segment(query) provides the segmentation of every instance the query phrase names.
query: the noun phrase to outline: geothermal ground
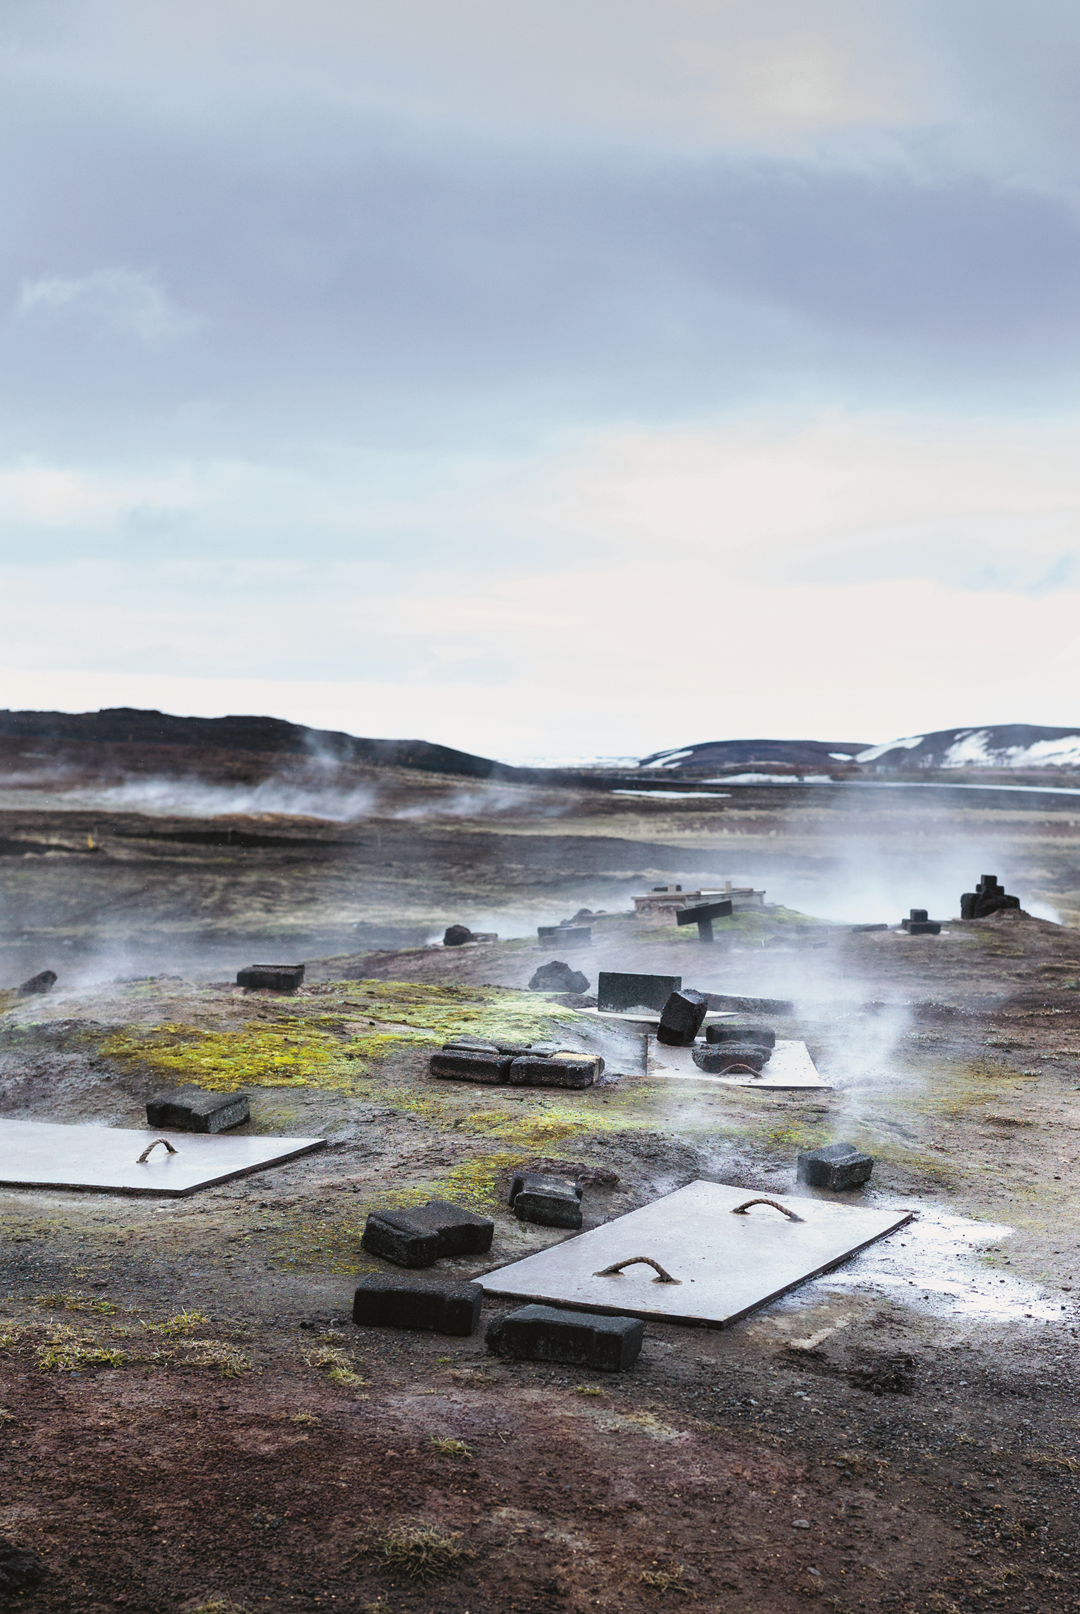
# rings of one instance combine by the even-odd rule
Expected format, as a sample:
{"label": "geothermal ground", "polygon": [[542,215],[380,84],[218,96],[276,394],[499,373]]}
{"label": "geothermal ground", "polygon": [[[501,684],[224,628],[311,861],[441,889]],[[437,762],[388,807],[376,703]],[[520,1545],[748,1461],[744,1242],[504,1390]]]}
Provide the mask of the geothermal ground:
{"label": "geothermal ground", "polygon": [[[52,967],[60,979],[48,997],[0,996],[0,1112],[6,1117],[144,1128],[147,1096],[181,1080],[252,1095],[251,1132],[326,1136],[326,1151],[180,1200],[0,1189],[0,1536],[37,1556],[43,1576],[11,1601],[36,1611],[351,1610],[398,1614],[680,1609],[765,1614],[805,1609],[1053,1611],[1080,1608],[1076,1364],[1080,1270],[1080,932],[1035,916],[946,923],[940,936],[853,932],[842,920],[896,920],[914,904],[947,921],[984,869],[995,871],[1030,911],[1080,919],[1080,813],[1067,798],[984,792],[779,788],[669,801],[394,777],[373,780],[367,817],[194,816],[174,791],[148,812],[9,791],[0,831],[1,985]],[[636,1367],[611,1375],[488,1357],[482,1329],[508,1302],[489,1300],[472,1339],[355,1328],[349,1319],[354,1276],[380,1266],[358,1244],[369,1209],[449,1197],[495,1218],[492,1254],[442,1264],[466,1278],[567,1236],[517,1222],[504,1203],[512,1168],[542,1158],[582,1165],[587,1229],[698,1178],[792,1194],[798,1150],[841,1138],[875,1155],[872,1184],[845,1202],[912,1209],[915,1221],[844,1265],[724,1331],[650,1322]],[[558,956],[579,967],[675,972],[704,991],[791,1000],[769,1024],[807,1043],[831,1091],[785,1096],[648,1078],[636,1034],[599,1026],[582,1001],[527,992],[534,968]],[[426,1061],[445,1036],[465,1030],[603,1051],[606,1080],[582,1093],[485,1089],[431,1080]],[[690,888],[728,877],[766,887],[779,906],[718,924],[716,945],[630,918],[630,894],[669,880]],[[238,990],[236,968],[295,956],[307,962],[306,985],[290,998]],[[584,950],[538,949],[534,930],[586,907],[605,910]],[[520,938],[450,950],[422,944],[456,919]]]}

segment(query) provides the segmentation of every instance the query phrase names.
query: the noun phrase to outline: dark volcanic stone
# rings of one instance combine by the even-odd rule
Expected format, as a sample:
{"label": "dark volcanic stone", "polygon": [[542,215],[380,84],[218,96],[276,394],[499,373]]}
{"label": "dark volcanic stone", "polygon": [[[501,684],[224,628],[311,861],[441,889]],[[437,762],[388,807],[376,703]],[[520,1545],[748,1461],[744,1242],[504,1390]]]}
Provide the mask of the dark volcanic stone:
{"label": "dark volcanic stone", "polygon": [[540,966],[534,973],[528,984],[529,990],[551,992],[565,992],[584,995],[589,989],[589,981],[582,972],[574,970],[564,962],[554,960],[547,964]]}
{"label": "dark volcanic stone", "polygon": [[547,1057],[527,1054],[512,1060],[509,1073],[509,1083],[516,1085],[581,1089],[592,1085],[604,1069],[603,1060],[596,1056],[566,1057]]}
{"label": "dark volcanic stone", "polygon": [[473,941],[474,937],[469,927],[459,924],[450,925],[445,931],[443,941],[444,946],[459,946]]}
{"label": "dark volcanic stone", "polygon": [[858,1187],[870,1179],[874,1163],[873,1158],[848,1143],[837,1143],[798,1155],[797,1176],[799,1181],[809,1186],[843,1191]]}
{"label": "dark volcanic stone", "polygon": [[258,964],[239,971],[236,978],[237,985],[249,989],[266,989],[282,992],[292,992],[298,989],[304,980],[305,968],[303,964],[296,965],[274,964]]}
{"label": "dark volcanic stone", "polygon": [[50,970],[44,970],[30,978],[18,987],[18,996],[43,995],[49,992],[57,979],[56,973]]}
{"label": "dark volcanic stone", "polygon": [[485,1344],[493,1354],[520,1359],[552,1362],[607,1371],[621,1371],[630,1368],[639,1355],[643,1339],[644,1324],[638,1319],[559,1309],[532,1303],[494,1319],[486,1331]]}
{"label": "dark volcanic stone", "polygon": [[598,978],[597,1004],[598,1010],[610,1012],[629,1012],[637,1010],[660,1013],[671,994],[682,987],[682,976],[673,976],[600,971]]}
{"label": "dark volcanic stone", "polygon": [[886,931],[890,928],[887,922],[882,922],[878,923],[866,923],[854,925],[850,927],[850,932],[853,934],[882,931]]}
{"label": "dark volcanic stone", "polygon": [[531,1173],[516,1173],[513,1179],[508,1202],[518,1219],[540,1225],[579,1229],[582,1225],[581,1201],[583,1192],[582,1186],[561,1178]]}
{"label": "dark volcanic stone", "polygon": [[703,1048],[694,1048],[692,1056],[696,1066],[707,1074],[722,1074],[730,1070],[737,1073],[749,1071],[759,1075],[771,1056],[771,1050],[758,1044],[748,1044],[729,1043],[716,1045],[708,1044]]}
{"label": "dark volcanic stone", "polygon": [[493,1085],[502,1084],[508,1080],[512,1056],[478,1050],[449,1047],[431,1056],[430,1069],[432,1075],[441,1079],[472,1081]]}
{"label": "dark volcanic stone", "polygon": [[364,1326],[384,1326],[432,1331],[452,1335],[471,1335],[479,1321],[483,1294],[481,1285],[468,1283],[440,1283],[392,1275],[372,1274],[361,1279],[355,1291],[353,1311],[353,1323]]}
{"label": "dark volcanic stone", "polygon": [[775,1047],[776,1037],[775,1031],[766,1027],[729,1023],[712,1023],[706,1028],[705,1035],[708,1044],[719,1044],[735,1042],[742,1044],[750,1044],[771,1049]]}
{"label": "dark volcanic stone", "polygon": [[436,1259],[466,1254],[484,1253],[491,1248],[494,1225],[492,1221],[443,1201],[433,1201],[422,1207],[370,1213],[361,1242],[362,1248],[404,1267],[413,1268],[431,1266]]}
{"label": "dark volcanic stone", "polygon": [[433,1231],[438,1235],[438,1258],[486,1253],[491,1247],[494,1230],[494,1221],[448,1202],[435,1200],[419,1207],[411,1207],[406,1211],[395,1213],[400,1219],[408,1221],[418,1232]]}
{"label": "dark volcanic stone", "polygon": [[910,920],[906,926],[908,933],[913,935],[926,934],[939,935],[942,927],[940,922]]}
{"label": "dark volcanic stone", "polygon": [[0,1594],[9,1595],[31,1588],[41,1580],[44,1570],[39,1558],[30,1549],[21,1548],[0,1536]]}
{"label": "dark volcanic stone", "polygon": [[403,1212],[369,1213],[360,1246],[369,1253],[407,1268],[419,1268],[433,1265],[439,1255],[439,1236],[437,1230],[430,1227],[419,1226]]}
{"label": "dark volcanic stone", "polygon": [[691,989],[672,991],[664,1006],[657,1034],[658,1041],[668,1046],[692,1046],[703,1024],[708,1007],[708,999],[706,995]]}
{"label": "dark volcanic stone", "polygon": [[155,1128],[169,1128],[200,1133],[217,1133],[250,1120],[249,1100],[247,1094],[237,1093],[223,1094],[203,1091],[196,1086],[185,1086],[157,1094],[147,1102],[146,1110],[148,1125]]}

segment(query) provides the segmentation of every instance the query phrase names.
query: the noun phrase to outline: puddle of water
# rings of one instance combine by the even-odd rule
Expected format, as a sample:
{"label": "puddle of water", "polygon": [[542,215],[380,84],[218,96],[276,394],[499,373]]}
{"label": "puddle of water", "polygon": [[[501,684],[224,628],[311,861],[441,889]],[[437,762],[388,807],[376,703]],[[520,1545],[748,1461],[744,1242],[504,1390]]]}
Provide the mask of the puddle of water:
{"label": "puddle of water", "polygon": [[[770,1310],[796,1310],[821,1303],[826,1294],[886,1292],[914,1308],[939,1316],[959,1316],[1006,1322],[1071,1321],[1077,1314],[1076,1306],[1047,1298],[1035,1284],[982,1265],[978,1253],[1009,1238],[1014,1230],[1006,1225],[981,1222],[935,1210],[921,1210],[913,1222],[775,1304]],[[892,1209],[884,1195],[874,1201]]]}

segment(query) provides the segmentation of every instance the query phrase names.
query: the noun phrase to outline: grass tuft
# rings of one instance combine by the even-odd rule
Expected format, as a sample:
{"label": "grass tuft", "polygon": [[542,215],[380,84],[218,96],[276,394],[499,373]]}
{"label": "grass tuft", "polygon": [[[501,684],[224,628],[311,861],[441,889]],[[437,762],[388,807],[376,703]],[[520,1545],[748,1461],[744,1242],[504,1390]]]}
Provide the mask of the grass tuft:
{"label": "grass tuft", "polygon": [[308,1365],[324,1373],[330,1382],[342,1386],[353,1386],[362,1385],[369,1382],[355,1372],[353,1361],[342,1348],[326,1345],[316,1350],[306,1353],[304,1359]]}
{"label": "grass tuft", "polygon": [[468,1445],[462,1440],[453,1438],[440,1438],[433,1436],[429,1440],[433,1449],[441,1455],[459,1458],[471,1458],[472,1452]]}
{"label": "grass tuft", "polygon": [[451,1573],[474,1554],[460,1544],[461,1532],[445,1533],[430,1525],[420,1524],[400,1528],[377,1539],[373,1548],[386,1567],[401,1572],[410,1579],[422,1582],[433,1581]]}

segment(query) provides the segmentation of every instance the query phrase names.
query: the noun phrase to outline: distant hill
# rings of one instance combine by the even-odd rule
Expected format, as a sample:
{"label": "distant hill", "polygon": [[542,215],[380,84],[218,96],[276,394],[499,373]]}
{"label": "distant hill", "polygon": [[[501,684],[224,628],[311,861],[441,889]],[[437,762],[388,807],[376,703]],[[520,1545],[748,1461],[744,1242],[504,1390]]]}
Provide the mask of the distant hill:
{"label": "distant hill", "polygon": [[946,770],[964,768],[1025,770],[1051,768],[1074,770],[1080,768],[1080,728],[1059,728],[1014,724],[944,730],[895,740],[860,751],[854,759],[858,764],[883,769],[923,769]]}
{"label": "distant hill", "polygon": [[835,774],[839,769],[853,765],[858,753],[866,751],[865,742],[827,742],[811,740],[783,740],[752,739],[703,742],[681,748],[654,753],[641,760],[639,768],[696,774],[730,770]]}
{"label": "distant hill", "polygon": [[141,771],[189,767],[196,755],[205,761],[228,754],[263,758],[294,758],[308,761],[390,766],[483,779],[522,778],[523,772],[483,757],[425,741],[359,738],[342,732],[317,730],[266,716],[229,716],[221,718],[178,717],[152,710],[115,708],[83,713],[0,710],[0,757],[9,769],[45,751],[49,758],[70,766],[110,764],[114,769]]}

